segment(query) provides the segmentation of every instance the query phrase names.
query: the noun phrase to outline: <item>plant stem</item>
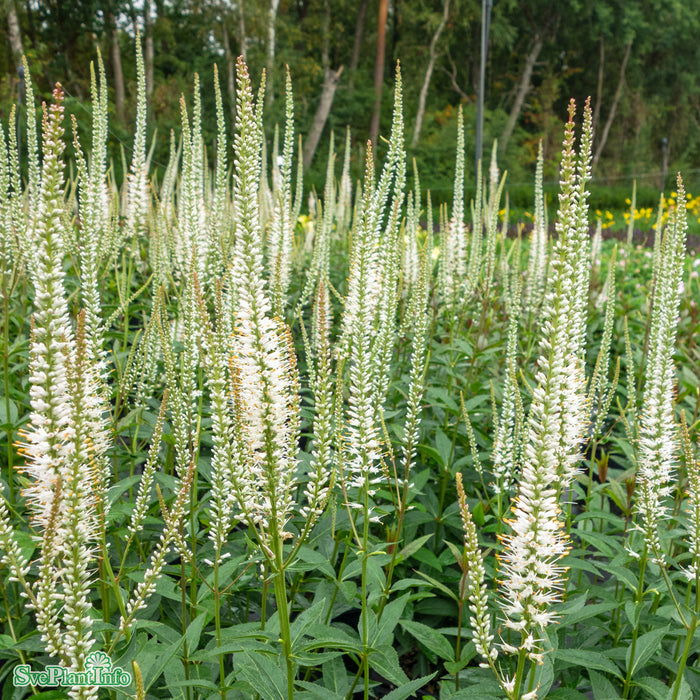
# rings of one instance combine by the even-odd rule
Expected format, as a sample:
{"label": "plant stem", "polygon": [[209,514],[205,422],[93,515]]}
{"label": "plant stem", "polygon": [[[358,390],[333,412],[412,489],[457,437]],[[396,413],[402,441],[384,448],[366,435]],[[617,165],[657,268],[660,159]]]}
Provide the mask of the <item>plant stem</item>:
{"label": "plant stem", "polygon": [[673,693],[670,700],[677,700],[683,678],[684,671],[691,648],[692,642],[698,622],[698,613],[696,612],[692,617],[686,633],[685,643],[683,649],[681,657],[679,661],[677,673],[673,688]]}
{"label": "plant stem", "polygon": [[369,653],[369,628],[367,590],[367,572],[369,525],[369,507],[368,480],[366,477],[363,487],[363,510],[364,514],[362,548],[362,575],[361,573],[362,632],[363,654],[362,660],[364,676],[364,700],[368,700],[369,696],[369,665],[368,661]]}
{"label": "plant stem", "polygon": [[[214,563],[214,590],[215,606],[214,610],[215,616],[215,626],[217,646],[221,648],[221,596],[219,586],[219,565],[221,554],[220,549],[217,545],[216,557]],[[220,691],[221,700],[226,700],[225,676],[224,655],[220,652],[219,657]]]}
{"label": "plant stem", "polygon": [[[627,668],[623,689],[623,698],[626,700],[629,696],[631,687],[632,673],[635,658],[636,646],[639,630],[639,623],[634,624],[632,640],[630,649],[630,661]],[[647,560],[647,549],[645,544],[643,553],[641,557],[640,566],[639,582],[635,599],[635,606],[640,603],[643,595],[645,571]]]}
{"label": "plant stem", "polygon": [[[282,543],[277,527],[273,528],[272,535],[272,544],[274,556],[272,563],[275,568],[273,582],[280,626],[280,635],[286,663],[287,681],[287,700],[293,700],[294,694],[294,676],[291,643],[291,635],[285,577],[284,561]],[[272,522],[276,525],[276,519]]]}

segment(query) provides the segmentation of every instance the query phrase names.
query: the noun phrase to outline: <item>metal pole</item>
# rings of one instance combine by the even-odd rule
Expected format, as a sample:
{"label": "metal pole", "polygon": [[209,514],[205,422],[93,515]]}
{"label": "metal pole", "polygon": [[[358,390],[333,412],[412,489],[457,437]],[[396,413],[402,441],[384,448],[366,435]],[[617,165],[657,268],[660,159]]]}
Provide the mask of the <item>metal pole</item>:
{"label": "metal pole", "polygon": [[475,159],[476,171],[478,172],[483,152],[483,119],[486,63],[487,57],[488,39],[490,27],[490,19],[493,0],[482,0],[481,48],[481,53],[477,115]]}

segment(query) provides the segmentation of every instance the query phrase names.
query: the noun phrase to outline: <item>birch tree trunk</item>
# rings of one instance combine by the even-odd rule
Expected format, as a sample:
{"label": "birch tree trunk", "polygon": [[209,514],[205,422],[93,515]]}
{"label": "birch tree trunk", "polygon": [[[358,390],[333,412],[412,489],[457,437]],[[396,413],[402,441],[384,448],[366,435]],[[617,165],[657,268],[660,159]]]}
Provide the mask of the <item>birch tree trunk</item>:
{"label": "birch tree trunk", "polygon": [[151,14],[151,0],[145,0],[144,5],[144,53],[146,92],[149,103],[152,97],[154,89],[154,51],[153,34]]}
{"label": "birch tree trunk", "polygon": [[412,149],[417,145],[422,125],[426,104],[427,94],[435,64],[437,55],[437,43],[448,19],[450,0],[444,0],[443,15],[434,35],[431,40],[429,48],[429,59],[422,87],[419,95],[418,108],[411,144]]}
{"label": "birch tree trunk", "polygon": [[632,40],[626,46],[625,53],[622,62],[617,87],[614,95],[612,104],[599,142],[592,160],[592,171],[595,171],[596,167],[606,143],[616,112],[623,89],[626,68],[631,50]]}
{"label": "birch tree trunk", "polygon": [[244,0],[239,0],[239,40],[240,54],[247,63],[247,39],[245,21],[244,4]]}
{"label": "birch tree trunk", "polygon": [[233,55],[231,51],[226,20],[222,17],[222,29],[223,45],[226,59],[227,79],[227,89],[229,98],[232,120],[232,124],[235,124],[236,118],[236,106],[235,83],[235,73]]}
{"label": "birch tree trunk", "polygon": [[505,152],[508,143],[511,137],[520,114],[526,97],[531,87],[531,79],[535,64],[543,46],[543,36],[537,33],[527,56],[512,108],[505,127],[499,140],[501,151]]}
{"label": "birch tree trunk", "polygon": [[7,16],[8,28],[8,36],[13,56],[18,68],[22,63],[22,57],[24,53],[19,22],[14,2],[14,0],[5,0],[4,4]]}
{"label": "birch tree trunk", "polygon": [[115,114],[118,120],[123,122],[124,118],[125,89],[118,35],[115,18],[112,12],[112,6],[110,2],[106,18],[110,35],[112,66],[114,74],[115,104]]}
{"label": "birch tree trunk", "polygon": [[303,148],[303,163],[304,171],[307,171],[311,162],[330,111],[336,90],[344,67],[342,66],[336,71],[326,67],[324,73],[324,81],[321,98],[310,129]]}
{"label": "birch tree trunk", "polygon": [[379,0],[378,27],[376,53],[374,77],[374,103],[370,126],[370,139],[376,148],[379,129],[382,91],[384,74],[385,48],[386,42],[386,28],[388,9],[388,0]]}
{"label": "birch tree trunk", "polygon": [[303,148],[303,169],[307,170],[312,160],[330,111],[336,90],[343,70],[343,66],[334,71],[330,67],[330,22],[331,18],[330,7],[330,0],[324,0],[324,14],[322,28],[322,64],[324,71],[324,82],[320,101]]}
{"label": "birch tree trunk", "polygon": [[274,67],[275,53],[276,31],[276,19],[279,6],[281,0],[270,0],[270,5],[268,21],[268,36],[267,51],[266,74],[266,106],[269,108],[274,99]]}

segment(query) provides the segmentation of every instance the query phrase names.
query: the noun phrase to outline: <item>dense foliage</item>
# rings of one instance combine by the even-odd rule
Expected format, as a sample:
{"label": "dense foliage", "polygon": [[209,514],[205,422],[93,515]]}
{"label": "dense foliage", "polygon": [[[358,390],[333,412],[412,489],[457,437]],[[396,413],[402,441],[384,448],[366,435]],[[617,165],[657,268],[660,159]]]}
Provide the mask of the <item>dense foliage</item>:
{"label": "dense foliage", "polygon": [[[339,135],[349,125],[357,143],[351,160],[355,178],[362,174],[362,148],[368,133],[375,95],[372,78],[377,64],[378,12],[386,3],[385,56],[379,71],[388,87],[397,59],[404,65],[406,112],[412,131],[435,35],[434,64],[429,80],[422,130],[415,146],[409,137],[409,157],[415,156],[426,183],[445,200],[451,196],[452,178],[448,167],[455,141],[457,106],[462,103],[465,113],[468,181],[474,182],[474,130],[480,54],[481,1],[472,0],[402,0],[237,0],[233,2],[190,0],[75,0],[59,2],[52,0],[7,1],[4,10],[14,8],[18,27],[17,38],[6,32],[5,50],[0,56],[0,112],[6,117],[21,88],[17,73],[22,49],[30,59],[38,91],[48,99],[56,81],[61,81],[85,136],[90,132],[89,64],[99,46],[106,63],[116,110],[110,128],[130,156],[129,127],[136,109],[134,46],[137,26],[146,42],[147,91],[152,117],[148,139],[156,135],[154,164],[166,165],[170,128],[179,128],[179,96],[190,93],[193,72],[197,71],[206,85],[211,84],[213,64],[218,63],[223,82],[226,113],[234,112],[233,65],[236,54],[247,57],[257,81],[264,66],[268,66],[267,145],[271,145],[273,125],[282,119],[285,64],[295,76],[297,130],[307,135],[316,114],[326,76],[343,68],[308,182],[323,188],[329,129]],[[592,97],[597,126],[594,147],[595,156],[610,117],[610,128],[593,175],[606,185],[623,184],[614,204],[620,209],[637,176],[643,206],[655,206],[654,190],[673,187],[673,173],[682,170],[693,192],[700,149],[698,106],[700,7],[695,0],[647,0],[631,3],[618,0],[521,2],[498,0],[493,7],[487,68],[485,145],[504,138],[509,117],[514,115],[514,132],[500,158],[508,164],[511,184],[528,184],[540,137],[544,141],[545,181],[555,186],[560,128],[569,98]],[[204,92],[203,132],[211,144],[216,131],[213,92]],[[380,107],[383,132],[391,121],[391,102],[386,88]],[[123,169],[119,142],[115,138],[109,148],[118,174]],[[664,165],[663,138],[668,140],[667,169]]]}
{"label": "dense foliage", "polygon": [[[230,142],[220,82],[194,82],[194,99],[181,101],[179,138],[172,136],[166,169],[158,173],[147,148],[146,69],[137,51],[137,106],[132,155],[121,187],[109,166],[108,92],[103,63],[92,66],[89,149],[58,85],[37,129],[29,66],[25,64],[28,118],[20,148],[12,116],[0,139],[0,271],[2,322],[0,561],[2,697],[265,698],[449,698],[690,700],[700,694],[700,466],[696,436],[700,427],[699,258],[686,252],[687,214],[696,205],[681,181],[656,211],[652,247],[602,240],[602,223],[592,228],[588,202],[594,142],[592,105],[570,103],[562,149],[556,215],[548,226],[542,148],[536,158],[528,235],[509,236],[504,177],[495,153],[467,200],[464,113],[457,110],[452,199],[449,206],[422,191],[417,169],[408,188],[401,73],[396,75],[391,128],[383,159],[367,146],[363,175],[355,187],[350,168],[351,136],[330,142],[325,189],[304,201],[291,78],[284,80],[284,119],[266,152],[264,86],[255,91],[244,60],[236,62],[236,129]],[[18,685],[19,674],[56,665],[85,674],[98,663],[131,672],[134,681],[124,689],[77,685],[59,690]],[[202,93],[213,93],[217,142],[204,137]]]}

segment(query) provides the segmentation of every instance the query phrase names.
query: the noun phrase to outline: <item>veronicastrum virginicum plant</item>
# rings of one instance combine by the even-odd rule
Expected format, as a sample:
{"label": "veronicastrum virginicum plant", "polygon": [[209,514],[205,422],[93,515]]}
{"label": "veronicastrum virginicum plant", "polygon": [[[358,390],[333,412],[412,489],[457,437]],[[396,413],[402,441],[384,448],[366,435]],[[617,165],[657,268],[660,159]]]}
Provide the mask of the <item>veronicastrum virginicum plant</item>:
{"label": "veronicastrum virginicum plant", "polygon": [[[508,204],[501,210],[504,181],[493,153],[486,178],[478,171],[470,228],[465,222],[464,123],[459,113],[453,205],[434,209],[441,237],[433,241],[433,202],[416,173],[407,197],[400,77],[398,73],[390,140],[364,152],[364,175],[353,198],[355,161],[348,131],[342,160],[331,135],[324,192],[313,196],[304,217],[300,162],[293,191],[295,139],[291,81],[287,79],[284,123],[268,145],[260,94],[256,100],[246,65],[239,60],[235,138],[230,142],[216,73],[216,149],[206,143],[198,77],[189,105],[183,97],[181,134],[171,134],[168,166],[156,178],[149,158],[145,72],[138,56],[135,138],[125,183],[119,190],[108,160],[107,85],[101,61],[93,73],[92,149],[85,151],[74,119],[75,178],[64,183],[62,94],[47,112],[39,146],[31,81],[27,80],[27,174],[22,174],[15,128],[4,129],[0,162],[0,240],[4,357],[3,396],[9,484],[0,507],[7,637],[20,648],[0,650],[5,661],[57,662],[81,670],[88,652],[101,648],[124,666],[136,659],[132,697],[234,697],[472,697],[479,692],[516,699],[586,693],[595,697],[687,697],[692,692],[700,594],[697,405],[691,390],[676,382],[673,347],[683,343],[687,363],[694,358],[686,338],[695,278],[682,287],[686,220],[681,206],[659,222],[650,272],[653,294],[646,344],[629,297],[631,278],[623,269],[637,254],[629,245],[612,254],[600,235],[589,244],[587,204],[592,124],[586,107],[581,139],[575,148],[573,112],[565,133],[556,235],[548,240],[541,150],[535,172],[535,226],[530,240],[508,240]],[[608,415],[611,402],[622,392],[630,439]],[[628,359],[619,361],[622,302],[629,316]],[[29,651],[38,629],[47,657]],[[462,639],[466,610],[473,630],[471,644]],[[97,689],[75,687],[73,697],[97,697]],[[675,631],[658,623],[663,614],[677,622]],[[640,355],[645,363],[643,381],[634,372]],[[675,402],[693,419],[679,423]],[[624,363],[627,385],[616,386]]]}

